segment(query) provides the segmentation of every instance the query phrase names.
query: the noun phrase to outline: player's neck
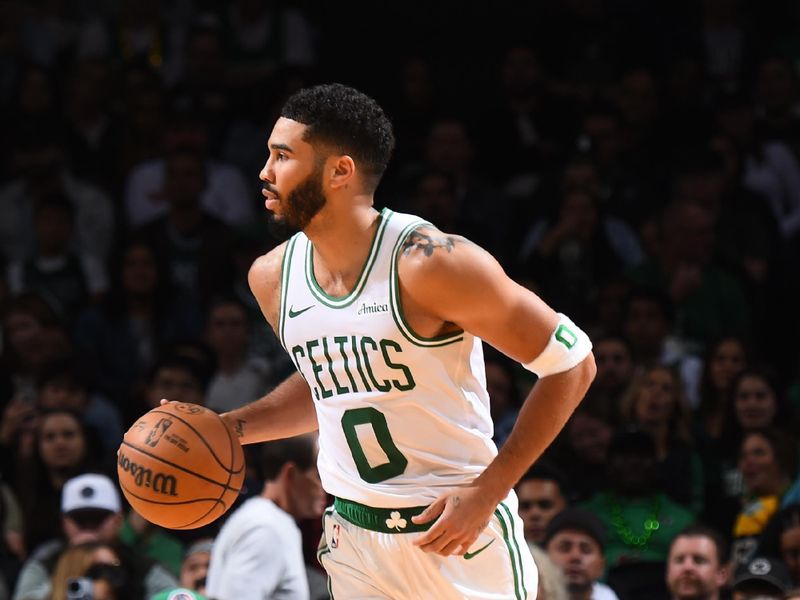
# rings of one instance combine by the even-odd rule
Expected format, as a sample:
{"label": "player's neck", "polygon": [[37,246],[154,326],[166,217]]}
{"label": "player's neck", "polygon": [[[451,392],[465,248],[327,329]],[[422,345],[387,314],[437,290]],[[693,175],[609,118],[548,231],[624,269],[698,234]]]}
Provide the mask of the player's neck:
{"label": "player's neck", "polygon": [[329,273],[346,278],[352,273],[358,274],[369,253],[377,226],[379,213],[368,203],[363,202],[350,205],[346,210],[340,210],[332,206],[322,210],[304,232],[314,245],[314,266],[317,271],[321,269]]}

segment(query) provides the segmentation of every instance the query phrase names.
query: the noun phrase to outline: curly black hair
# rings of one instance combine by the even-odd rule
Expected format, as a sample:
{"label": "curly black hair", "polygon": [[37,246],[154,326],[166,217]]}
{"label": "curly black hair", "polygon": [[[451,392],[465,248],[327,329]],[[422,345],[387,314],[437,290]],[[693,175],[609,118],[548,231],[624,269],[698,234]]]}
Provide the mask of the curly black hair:
{"label": "curly black hair", "polygon": [[340,153],[350,155],[364,173],[366,185],[371,185],[373,192],[386,169],[395,145],[395,140],[391,123],[383,110],[374,99],[357,90],[339,83],[332,83],[301,89],[290,97],[281,109],[280,116],[307,125],[304,140],[314,145],[327,146]]}

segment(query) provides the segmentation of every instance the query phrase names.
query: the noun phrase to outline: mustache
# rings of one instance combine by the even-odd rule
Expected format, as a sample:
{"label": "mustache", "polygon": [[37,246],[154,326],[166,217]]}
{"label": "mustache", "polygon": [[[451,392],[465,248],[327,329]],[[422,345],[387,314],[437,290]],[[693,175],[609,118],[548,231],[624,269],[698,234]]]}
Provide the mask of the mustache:
{"label": "mustache", "polygon": [[270,193],[275,195],[277,198],[278,194],[277,191],[267,182],[263,182],[262,184],[262,188]]}

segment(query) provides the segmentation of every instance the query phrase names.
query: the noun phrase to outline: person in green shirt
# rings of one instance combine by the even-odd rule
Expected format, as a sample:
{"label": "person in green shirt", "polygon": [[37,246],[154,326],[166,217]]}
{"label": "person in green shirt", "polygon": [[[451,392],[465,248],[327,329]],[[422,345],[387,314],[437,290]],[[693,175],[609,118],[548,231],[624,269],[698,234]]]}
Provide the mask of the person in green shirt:
{"label": "person in green shirt", "polygon": [[627,429],[616,434],[610,445],[607,464],[608,488],[597,493],[579,505],[595,514],[607,529],[609,534],[605,551],[608,568],[635,562],[663,562],[667,559],[670,542],[679,531],[694,522],[695,518],[691,512],[673,501],[655,486],[656,470],[656,453],[654,441],[648,433],[634,429]]}

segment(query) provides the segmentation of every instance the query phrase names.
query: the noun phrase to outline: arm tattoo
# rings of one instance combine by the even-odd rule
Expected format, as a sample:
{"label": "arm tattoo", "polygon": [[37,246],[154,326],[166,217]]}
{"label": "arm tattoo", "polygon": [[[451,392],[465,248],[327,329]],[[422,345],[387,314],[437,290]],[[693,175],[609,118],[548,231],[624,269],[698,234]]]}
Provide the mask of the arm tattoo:
{"label": "arm tattoo", "polygon": [[245,421],[241,419],[238,419],[234,428],[235,432],[239,438],[243,437],[243,433]]}
{"label": "arm tattoo", "polygon": [[455,245],[452,237],[442,234],[435,237],[430,234],[417,231],[412,231],[403,243],[402,252],[404,255],[408,255],[414,247],[422,251],[426,257],[430,257],[436,248],[444,248],[450,253]]}

